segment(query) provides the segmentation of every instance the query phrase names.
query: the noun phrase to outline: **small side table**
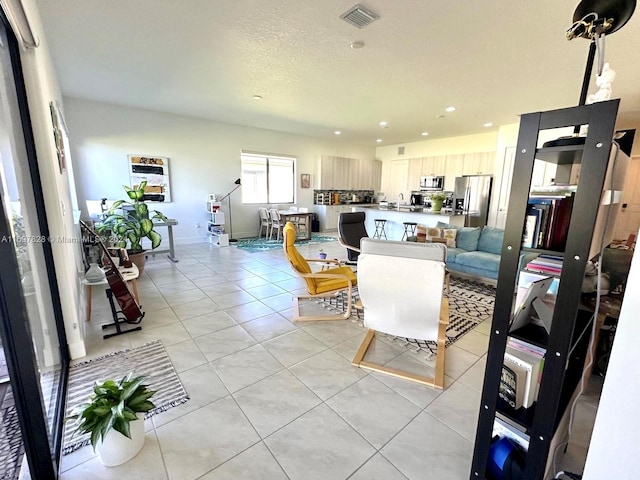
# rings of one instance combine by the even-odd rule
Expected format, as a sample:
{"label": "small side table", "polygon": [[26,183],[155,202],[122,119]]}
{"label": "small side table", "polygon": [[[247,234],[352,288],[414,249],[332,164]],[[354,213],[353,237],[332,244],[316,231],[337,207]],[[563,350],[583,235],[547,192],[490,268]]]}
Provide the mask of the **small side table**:
{"label": "small side table", "polygon": [[[140,304],[137,283],[137,279],[139,276],[139,271],[136,265],[133,263],[131,267],[118,267],[121,274],[124,280],[131,285],[132,293],[137,303]],[[81,282],[86,288],[86,321],[90,321],[92,304],[92,287],[95,286],[109,285],[106,278],[98,282],[90,282],[83,278]]]}

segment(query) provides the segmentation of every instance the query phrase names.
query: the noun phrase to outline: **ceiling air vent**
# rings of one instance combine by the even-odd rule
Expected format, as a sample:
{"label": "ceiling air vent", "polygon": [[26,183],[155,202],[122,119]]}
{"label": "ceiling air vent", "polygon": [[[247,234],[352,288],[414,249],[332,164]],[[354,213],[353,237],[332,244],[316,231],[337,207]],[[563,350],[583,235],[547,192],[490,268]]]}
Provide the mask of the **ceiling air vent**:
{"label": "ceiling air vent", "polygon": [[347,22],[359,28],[363,28],[379,18],[378,15],[357,4],[339,17],[343,19]]}

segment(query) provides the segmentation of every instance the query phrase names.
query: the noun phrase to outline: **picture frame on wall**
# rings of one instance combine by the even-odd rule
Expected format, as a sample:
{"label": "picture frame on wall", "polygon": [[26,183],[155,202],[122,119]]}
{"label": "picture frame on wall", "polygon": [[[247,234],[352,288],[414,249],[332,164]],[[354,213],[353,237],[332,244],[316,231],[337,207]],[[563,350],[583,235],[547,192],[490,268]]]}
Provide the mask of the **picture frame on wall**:
{"label": "picture frame on wall", "polygon": [[147,185],[145,189],[144,201],[168,203],[166,202],[171,202],[171,196],[169,172],[169,157],[164,157],[135,155],[128,155],[128,159],[130,174],[131,187],[135,189],[142,181],[147,181]]}
{"label": "picture frame on wall", "polygon": [[301,174],[301,188],[310,188],[310,174]]}
{"label": "picture frame on wall", "polygon": [[67,136],[66,126],[64,120],[56,102],[52,100],[49,105],[52,122],[52,127],[56,152],[58,160],[60,175],[66,171],[66,158],[67,156],[65,146],[65,136]]}

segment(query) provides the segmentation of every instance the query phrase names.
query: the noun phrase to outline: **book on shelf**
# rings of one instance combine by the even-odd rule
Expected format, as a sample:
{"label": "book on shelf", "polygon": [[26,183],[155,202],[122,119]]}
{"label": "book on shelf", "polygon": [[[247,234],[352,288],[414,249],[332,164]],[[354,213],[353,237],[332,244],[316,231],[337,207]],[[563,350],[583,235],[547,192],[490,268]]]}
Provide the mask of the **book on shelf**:
{"label": "book on shelf", "polygon": [[547,273],[558,276],[561,274],[562,270],[563,258],[558,256],[546,255],[539,255],[538,257],[532,260],[526,264],[526,269],[533,272],[543,273]]}
{"label": "book on shelf", "polygon": [[536,401],[542,372],[544,355],[544,349],[537,348],[533,349],[525,346],[521,343],[512,342],[510,338],[505,353],[505,365],[515,365],[524,372],[523,387],[522,406],[528,408]]}
{"label": "book on shelf", "polygon": [[566,196],[530,196],[528,201],[522,245],[526,248],[535,248],[555,250],[561,250],[565,248],[574,195]]}
{"label": "book on shelf", "polygon": [[523,406],[524,395],[527,371],[518,363],[514,363],[509,360],[505,353],[505,360],[502,369],[499,390],[499,397],[514,409],[518,409]]}
{"label": "book on shelf", "polygon": [[527,214],[525,220],[524,232],[522,240],[522,246],[526,248],[534,248],[537,244],[537,240],[539,229],[539,214],[540,212],[534,209],[528,209]]}
{"label": "book on shelf", "polygon": [[529,437],[526,433],[526,430],[522,427],[512,422],[506,417],[497,412],[494,421],[492,436],[507,437],[513,441],[525,451],[527,451],[529,446]]}

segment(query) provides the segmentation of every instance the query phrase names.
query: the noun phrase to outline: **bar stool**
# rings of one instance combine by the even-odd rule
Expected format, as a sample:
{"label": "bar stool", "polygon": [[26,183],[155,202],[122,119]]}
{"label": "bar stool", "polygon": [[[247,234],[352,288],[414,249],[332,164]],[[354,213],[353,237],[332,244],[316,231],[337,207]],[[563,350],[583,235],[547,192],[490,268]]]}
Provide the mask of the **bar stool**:
{"label": "bar stool", "polygon": [[404,230],[404,232],[401,241],[405,240],[407,237],[411,236],[415,236],[416,234],[417,223],[415,222],[403,222]]}
{"label": "bar stool", "polygon": [[384,239],[387,239],[385,228],[386,219],[374,219],[375,225],[375,230],[374,234],[372,238],[376,238],[380,239],[384,237]]}

